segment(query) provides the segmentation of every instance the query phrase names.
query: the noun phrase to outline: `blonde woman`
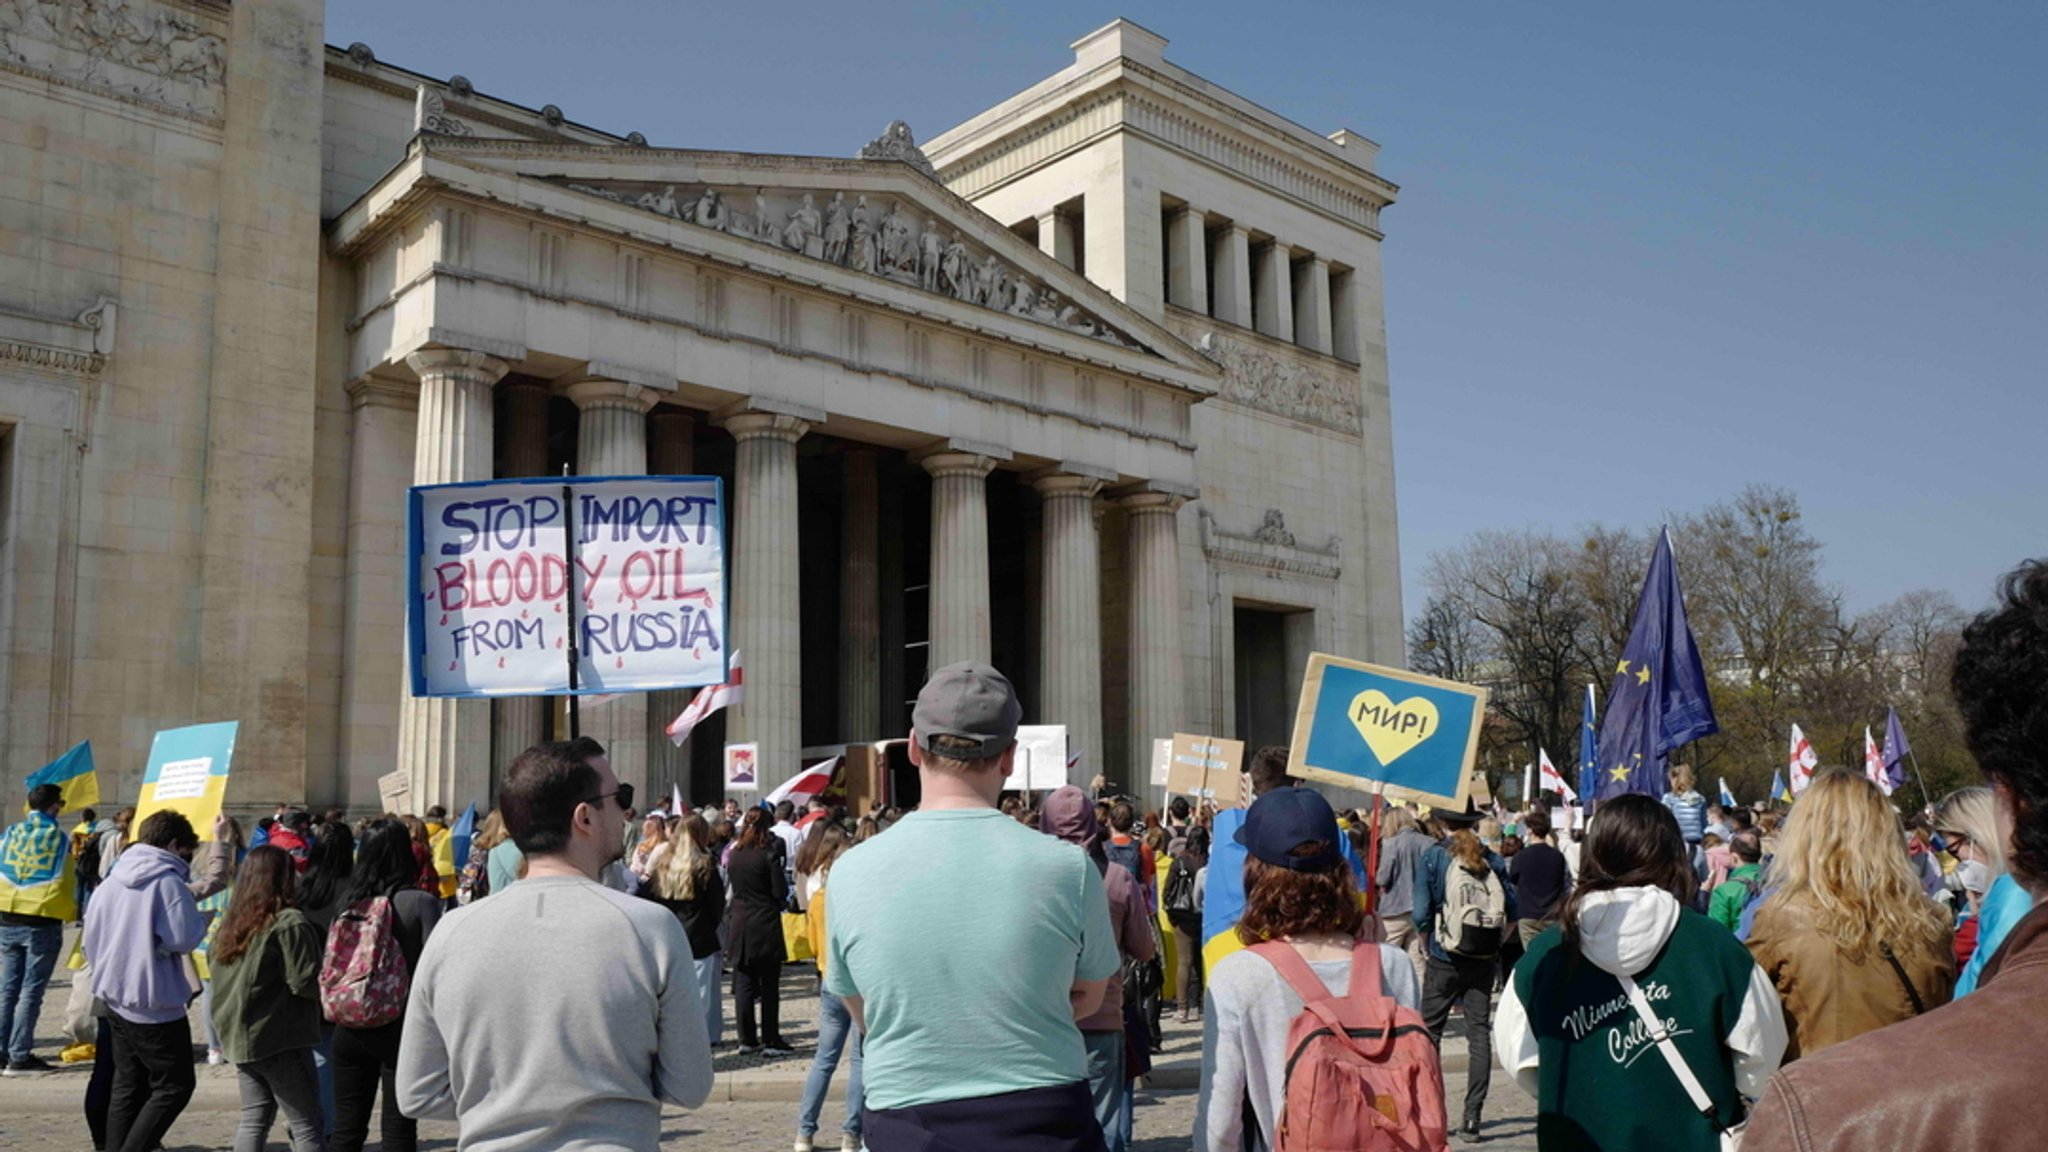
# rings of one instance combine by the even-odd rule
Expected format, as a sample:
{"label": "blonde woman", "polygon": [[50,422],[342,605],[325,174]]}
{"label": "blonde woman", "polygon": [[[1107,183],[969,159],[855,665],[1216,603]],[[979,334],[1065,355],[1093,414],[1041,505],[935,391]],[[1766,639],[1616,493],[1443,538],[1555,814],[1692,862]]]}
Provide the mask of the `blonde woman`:
{"label": "blonde woman", "polygon": [[1959,862],[1952,883],[1967,902],[1961,909],[1955,943],[1957,964],[1966,968],[1982,943],[1980,930],[1986,896],[2006,870],[2003,848],[1997,826],[1994,795],[1988,787],[1977,786],[1954,791],[1940,801],[1933,812],[1933,825],[1939,844]]}
{"label": "blonde woman", "polygon": [[1957,975],[1948,912],[1925,897],[1906,851],[1903,828],[1887,800],[1869,780],[1845,770],[1829,769],[1817,775],[1796,804],[1770,872],[1771,887],[1756,915],[1747,946],[1781,995],[1790,1037],[1786,1062],[1947,1004]]}
{"label": "blonde woman", "polygon": [[468,856],[459,874],[456,898],[458,905],[465,906],[489,894],[491,890],[488,871],[488,862],[492,849],[507,841],[508,835],[500,810],[493,808],[486,816],[471,840]]}
{"label": "blonde woman", "polygon": [[650,880],[664,853],[667,841],[667,829],[665,819],[659,815],[649,815],[643,822],[640,838],[630,854],[628,864],[629,869],[636,879],[644,885]]}
{"label": "blonde woman", "polygon": [[664,828],[664,853],[654,863],[649,884],[642,892],[671,911],[681,924],[691,948],[699,1000],[705,1010],[708,1040],[716,1047],[722,1035],[721,973],[723,960],[718,931],[725,912],[725,886],[720,877],[715,856],[709,851],[710,827],[702,817],[693,813],[670,821],[674,829]]}

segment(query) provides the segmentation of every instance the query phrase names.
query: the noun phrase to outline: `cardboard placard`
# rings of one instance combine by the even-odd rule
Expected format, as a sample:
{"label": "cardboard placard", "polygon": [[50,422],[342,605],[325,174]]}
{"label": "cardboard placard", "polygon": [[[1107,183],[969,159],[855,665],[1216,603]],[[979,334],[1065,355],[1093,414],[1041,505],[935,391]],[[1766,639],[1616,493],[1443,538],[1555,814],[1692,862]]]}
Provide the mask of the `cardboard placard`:
{"label": "cardboard placard", "polygon": [[1471,780],[1488,693],[1485,689],[1316,652],[1307,664],[1290,753],[1290,775],[1370,792],[1379,787],[1388,798],[1462,809],[1472,791]]}
{"label": "cardboard placard", "polygon": [[138,829],[146,818],[158,811],[169,810],[183,814],[202,840],[211,840],[214,820],[221,811],[239,725],[231,721],[157,731],[153,740],[131,827]]}
{"label": "cardboard placard", "polygon": [[1166,738],[1159,738],[1152,742],[1150,782],[1153,786],[1164,788],[1168,783],[1173,740]]}
{"label": "cardboard placard", "polygon": [[1245,744],[1239,741],[1207,736],[1176,733],[1170,743],[1166,787],[1168,792],[1212,800],[1221,808],[1235,807],[1244,802],[1242,790],[1242,769]]}
{"label": "cardboard placard", "polygon": [[411,810],[410,797],[411,790],[409,774],[402,770],[380,776],[377,781],[382,811],[396,815],[409,814]]}
{"label": "cardboard placard", "polygon": [[[635,476],[513,479],[413,487],[409,493],[408,638],[412,695],[439,697],[602,695],[723,684],[729,677],[723,486],[717,477]],[[580,656],[573,690],[567,656],[571,644]]]}
{"label": "cardboard placard", "polygon": [[1067,728],[1063,725],[1024,725],[1017,729],[1017,746],[1011,773],[1004,781],[1003,789],[1017,791],[1051,791],[1069,783],[1067,772]]}
{"label": "cardboard placard", "polygon": [[727,744],[724,749],[725,790],[750,792],[759,790],[758,743]]}

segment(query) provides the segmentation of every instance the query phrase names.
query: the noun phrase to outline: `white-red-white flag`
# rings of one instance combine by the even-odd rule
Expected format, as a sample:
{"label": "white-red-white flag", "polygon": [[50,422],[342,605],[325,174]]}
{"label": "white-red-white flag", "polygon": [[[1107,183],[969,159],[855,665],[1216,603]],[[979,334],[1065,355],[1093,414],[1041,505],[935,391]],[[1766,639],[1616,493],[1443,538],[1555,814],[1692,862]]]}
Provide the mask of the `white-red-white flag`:
{"label": "white-red-white flag", "polygon": [[703,720],[721,708],[743,701],[743,678],[740,652],[734,651],[730,656],[728,678],[725,683],[698,691],[691,700],[666,728],[667,735],[675,745],[680,746],[686,742],[694,728]]}
{"label": "white-red-white flag", "polygon": [[1539,747],[1540,791],[1558,791],[1568,805],[1576,803],[1577,795],[1548,757],[1547,751]]}
{"label": "white-red-white flag", "polygon": [[772,806],[786,799],[795,804],[802,804],[822,793],[829,787],[843,758],[836,756],[807,769],[780,785],[768,794],[764,802]]}
{"label": "white-red-white flag", "polygon": [[1791,727],[1788,766],[1791,793],[1796,796],[1805,790],[1818,766],[1818,758],[1810,742],[1799,726],[1795,723]]}
{"label": "white-red-white flag", "polygon": [[678,784],[672,783],[672,790],[670,816],[680,816],[684,814],[685,808]]}
{"label": "white-red-white flag", "polygon": [[1870,729],[1866,725],[1865,742],[1865,760],[1866,776],[1887,796],[1891,796],[1892,788],[1881,750],[1873,738]]}

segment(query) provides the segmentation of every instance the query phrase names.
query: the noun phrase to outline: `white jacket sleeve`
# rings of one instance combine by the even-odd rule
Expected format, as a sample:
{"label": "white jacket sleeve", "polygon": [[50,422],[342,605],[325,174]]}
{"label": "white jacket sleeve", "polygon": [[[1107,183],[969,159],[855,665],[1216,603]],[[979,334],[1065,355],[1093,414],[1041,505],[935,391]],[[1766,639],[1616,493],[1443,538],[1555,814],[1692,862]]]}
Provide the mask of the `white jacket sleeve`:
{"label": "white jacket sleeve", "polygon": [[1740,1015],[1725,1042],[1734,1057],[1733,1071],[1738,1090],[1745,1098],[1754,1100],[1760,1097],[1768,1080],[1779,1067],[1788,1042],[1788,1036],[1779,995],[1767,971],[1758,964],[1752,968]]}
{"label": "white jacket sleeve", "polygon": [[1501,1067],[1513,1076],[1517,1085],[1532,1098],[1537,1097],[1540,1083],[1538,1071],[1539,1055],[1537,1038],[1529,1023],[1525,1008],[1520,1002],[1514,981],[1511,977],[1495,1010],[1493,1022],[1493,1051]]}

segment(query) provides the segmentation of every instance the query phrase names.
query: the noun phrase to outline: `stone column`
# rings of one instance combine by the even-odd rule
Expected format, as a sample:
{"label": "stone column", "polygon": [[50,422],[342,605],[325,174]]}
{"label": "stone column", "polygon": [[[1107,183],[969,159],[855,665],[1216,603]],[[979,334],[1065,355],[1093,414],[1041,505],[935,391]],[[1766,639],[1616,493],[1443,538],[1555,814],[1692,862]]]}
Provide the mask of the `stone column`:
{"label": "stone column", "polygon": [[989,568],[985,478],[995,465],[993,458],[968,452],[943,451],[924,457],[920,462],[933,477],[930,597],[929,665],[931,672],[953,663],[970,660],[986,662],[990,659]]}
{"label": "stone column", "polygon": [[747,410],[724,417],[723,425],[737,442],[733,536],[731,649],[743,659],[744,699],[728,719],[728,741],[759,743],[761,791],[766,791],[797,773],[801,742],[801,653],[797,442],[810,426],[808,420],[781,413]]}
{"label": "stone column", "polygon": [[[666,728],[694,695],[690,689],[671,689],[647,693],[645,741],[648,752],[647,769],[649,788],[665,799],[669,794],[668,785],[688,783],[690,779],[689,746],[675,746],[666,735]],[[648,472],[658,475],[689,475],[694,471],[695,414],[669,405],[658,405],[646,418]],[[688,795],[690,789],[682,789],[690,802],[699,803],[699,798]]]}
{"label": "stone column", "polygon": [[[584,476],[642,475],[647,472],[646,415],[660,395],[641,385],[605,379],[585,379],[562,385],[557,388],[579,407],[577,473]],[[642,799],[647,796],[647,699],[645,693],[629,692],[603,703],[579,707],[579,731],[604,745],[617,780],[631,784]]]}
{"label": "stone column", "polygon": [[1035,711],[1041,723],[1064,724],[1068,731],[1069,755],[1078,750],[1085,755],[1068,782],[1084,786],[1105,762],[1102,732],[1099,547],[1094,500],[1102,485],[1097,477],[1053,471],[1035,477],[1034,486],[1042,498],[1040,689]]}
{"label": "stone column", "polygon": [[1216,242],[1214,283],[1215,297],[1212,301],[1211,313],[1216,319],[1243,327],[1250,327],[1252,323],[1251,303],[1252,299],[1249,236],[1243,227],[1233,224],[1220,231]]}
{"label": "stone column", "polygon": [[1355,363],[1360,360],[1358,306],[1356,294],[1356,277],[1354,272],[1348,270],[1330,274],[1330,299],[1331,353],[1337,357]]}
{"label": "stone column", "polygon": [[1072,217],[1056,210],[1037,216],[1039,248],[1068,269],[1075,267],[1075,237]]}
{"label": "stone column", "polygon": [[1290,342],[1294,339],[1293,300],[1293,287],[1291,271],[1291,248],[1275,240],[1258,254],[1256,280],[1256,330],[1269,337]]}
{"label": "stone column", "polygon": [[[509,370],[506,362],[480,352],[436,349],[411,354],[406,360],[421,380],[414,457],[413,484],[427,484],[491,479],[493,470],[494,384]],[[409,668],[400,665],[406,688],[401,711],[399,766],[411,776],[411,802],[417,812],[437,803],[456,811],[471,800],[487,800],[491,776],[491,714],[487,701],[412,697],[409,691]]]}
{"label": "stone column", "polygon": [[1328,262],[1316,256],[1304,262],[1295,285],[1295,337],[1298,344],[1313,351],[1326,354],[1331,352],[1332,305]]}
{"label": "stone column", "polygon": [[1190,204],[1172,219],[1168,243],[1169,303],[1199,313],[1207,313],[1209,309],[1207,274],[1208,253],[1207,248],[1206,213]]}
{"label": "stone column", "polygon": [[408,556],[406,510],[407,489],[412,481],[419,388],[410,382],[371,376],[347,385],[353,414],[350,444],[341,730],[335,802],[359,808],[376,802],[376,778],[392,770],[392,751],[398,744],[403,703],[409,693],[408,681],[391,675],[392,666],[406,667],[405,628]]}
{"label": "stone column", "polygon": [[[543,382],[522,378],[501,383],[498,390],[503,406],[504,424],[499,437],[503,447],[499,455],[498,475],[502,478],[535,477],[547,474],[547,449],[549,390]],[[546,736],[553,698],[544,696],[502,698],[492,701],[492,773],[493,791],[514,758]]]}
{"label": "stone column", "polygon": [[839,726],[835,739],[851,742],[872,740],[881,737],[881,605],[878,566],[879,557],[877,456],[871,449],[851,448],[843,456]]}
{"label": "stone column", "polygon": [[1180,725],[1183,710],[1179,560],[1177,513],[1185,498],[1175,493],[1142,490],[1121,496],[1119,503],[1127,511],[1129,530],[1129,759],[1125,779],[1147,781],[1152,740],[1171,736]]}

